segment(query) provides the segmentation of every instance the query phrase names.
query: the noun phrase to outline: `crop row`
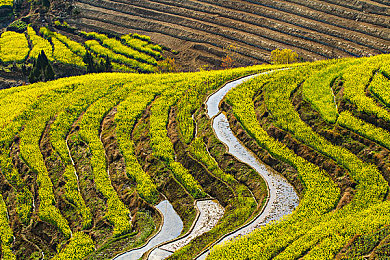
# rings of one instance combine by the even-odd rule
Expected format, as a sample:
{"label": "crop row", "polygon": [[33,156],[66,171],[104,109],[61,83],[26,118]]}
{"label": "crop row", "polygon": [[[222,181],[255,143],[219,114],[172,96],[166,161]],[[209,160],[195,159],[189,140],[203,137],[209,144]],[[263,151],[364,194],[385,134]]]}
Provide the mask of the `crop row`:
{"label": "crop row", "polygon": [[86,53],[86,51],[85,47],[81,44],[75,41],[71,40],[67,37],[64,35],[60,34],[56,32],[52,32],[46,28],[44,27],[43,26],[40,30],[41,33],[46,37],[52,38],[53,36],[63,43],[64,44],[74,53],[81,57],[84,57]]}
{"label": "crop row", "polygon": [[136,50],[147,54],[155,58],[156,59],[161,59],[162,57],[161,52],[163,51],[161,46],[152,44],[151,45],[149,36],[146,40],[148,41],[143,40],[142,41],[143,37],[148,37],[146,36],[135,34],[129,34],[121,36],[122,41],[128,46]]}
{"label": "crop row", "polygon": [[86,110],[88,106],[99,98],[107,94],[107,87],[103,84],[98,84],[92,80],[87,83],[81,84],[78,87],[79,90],[74,94],[71,102],[65,109],[57,115],[55,120],[51,126],[50,137],[53,148],[60,156],[65,166],[64,177],[66,181],[65,188],[65,195],[68,200],[75,205],[76,210],[83,216],[83,227],[86,228],[90,226],[92,222],[92,217],[89,209],[86,205],[79,191],[78,182],[67,145],[67,135],[70,130],[73,123],[82,112]]}
{"label": "crop row", "polygon": [[[333,123],[337,121],[338,114],[336,100],[333,91],[331,87],[332,83],[339,77],[340,77],[345,69],[353,65],[351,60],[345,60],[337,63],[322,70],[305,80],[302,87],[302,93],[304,98],[313,105],[314,108],[319,112],[321,116],[326,122]],[[361,60],[356,60],[355,63],[360,61]]]}
{"label": "crop row", "polygon": [[209,154],[205,145],[201,138],[195,138],[189,147],[189,150],[192,155],[207,168],[209,172],[229,185],[229,186],[233,191],[234,197],[230,199],[229,204],[225,208],[225,214],[214,228],[193,241],[186,247],[175,253],[176,258],[195,256],[200,249],[199,245],[208,245],[215,241],[223,235],[232,231],[247,222],[250,217],[258,205],[249,190],[244,184],[240,184],[232,175],[223,171],[218,165],[214,158]]}
{"label": "crop row", "polygon": [[95,250],[93,241],[89,236],[82,232],[77,232],[75,233],[74,233],[67,246],[57,255],[53,258],[51,259],[56,260],[65,260],[63,259],[76,260],[83,259],[92,252]]}
{"label": "crop row", "polygon": [[153,204],[157,202],[158,198],[158,192],[156,186],[149,175],[145,173],[138,161],[134,153],[134,143],[131,137],[131,133],[136,121],[148,104],[152,101],[154,97],[153,93],[133,93],[128,96],[126,100],[119,105],[117,113],[115,117],[115,121],[117,125],[116,132],[121,151],[122,151],[126,164],[126,173],[137,182],[137,191],[142,198]]}
{"label": "crop row", "polygon": [[[296,168],[300,179],[306,190],[299,206],[292,216],[286,218],[284,222],[268,225],[259,232],[255,232],[245,238],[239,239],[234,243],[229,243],[226,248],[217,248],[211,255],[211,259],[217,259],[219,256],[225,259],[229,256],[234,258],[243,259],[252,257],[256,258],[269,257],[277,252],[304,234],[310,227],[312,223],[314,223],[327,212],[333,208],[339,197],[339,193],[338,189],[326,173],[297,155],[283,144],[273,139],[258,124],[252,99],[256,91],[256,87],[258,82],[262,86],[261,82],[257,81],[257,84],[245,84],[235,89],[228,94],[227,101],[233,106],[233,112],[248,132],[258,143],[262,147],[271,153],[274,157],[286,162]],[[252,247],[257,244],[257,250]],[[242,258],[238,253],[238,250],[242,254]],[[272,248],[269,247],[271,242],[273,244]],[[300,225],[298,230],[295,225]],[[300,223],[304,223],[303,227]]]}
{"label": "crop row", "polygon": [[363,185],[358,187],[355,197],[356,207],[365,207],[371,203],[375,203],[381,200],[386,192],[387,186],[380,172],[372,165],[367,164],[361,161],[357,156],[345,149],[334,145],[316,133],[300,119],[299,115],[295,110],[289,99],[292,92],[297,88],[299,83],[316,70],[315,67],[308,66],[300,71],[279,73],[278,78],[270,81],[265,88],[266,92],[265,96],[265,100],[267,108],[272,114],[275,120],[275,124],[281,128],[292,133],[296,138],[319,152],[328,156],[348,170],[352,178]]}
{"label": "crop row", "polygon": [[[194,2],[189,0],[180,2],[169,0],[154,0],[154,2],[173,5],[180,7],[183,14],[183,8],[188,15],[188,16],[196,19],[212,21],[213,23],[217,23],[222,26],[227,26],[230,28],[241,30],[249,33],[253,33],[259,36],[265,37],[269,40],[274,40],[278,42],[297,47],[301,47],[306,50],[325,56],[330,55],[329,48],[331,47],[336,48],[341,55],[345,55],[347,53],[354,56],[358,56],[361,52],[356,46],[349,45],[344,42],[336,41],[335,40],[320,34],[315,34],[310,31],[288,25],[284,21],[283,23],[269,17],[266,19],[249,15],[250,14],[244,15],[231,9],[220,8],[218,5],[199,5]],[[214,15],[220,15],[218,21],[211,17]],[[192,15],[196,13],[198,15]],[[291,37],[286,37],[287,35]]]}
{"label": "crop row", "polygon": [[379,243],[389,235],[390,235],[390,231],[388,226],[385,226],[380,229],[366,234],[362,234],[362,235],[353,240],[350,247],[344,255],[349,258],[357,258],[360,256],[365,255],[369,255],[373,250],[377,251],[375,249]]}
{"label": "crop row", "polygon": [[0,7],[8,6],[12,7],[13,5],[13,1],[15,0],[0,0]]}
{"label": "crop row", "polygon": [[12,252],[10,248],[10,245],[13,241],[13,234],[12,230],[9,225],[8,220],[8,214],[7,207],[3,199],[3,197],[0,193],[0,238],[2,253],[2,259],[7,260],[16,260],[15,256]]}
{"label": "crop row", "polygon": [[[86,48],[82,44],[72,40],[65,36],[59,33],[51,31],[45,27],[41,27],[40,32],[43,37],[39,36],[30,25],[27,28],[28,39],[31,41],[32,50],[30,51],[28,41],[24,34],[9,31],[3,33],[0,39],[0,60],[5,63],[17,62],[18,63],[23,62],[28,58],[36,59],[41,52],[43,50],[50,61],[55,60],[62,63],[85,67],[83,59],[86,53]],[[120,71],[137,72],[153,72],[157,62],[155,58],[147,54],[147,50],[161,58],[161,54],[155,50],[161,49],[150,43],[128,35],[124,35],[123,42],[129,41],[125,44],[114,38],[108,38],[105,34],[89,33],[84,33],[87,37],[99,39],[105,47],[101,46],[97,41],[86,41],[86,47],[93,51],[98,57],[103,58],[107,56],[113,61],[112,66],[114,70]],[[132,48],[127,45],[134,45],[139,48]],[[137,49],[143,49],[142,53]]]}
{"label": "crop row", "polygon": [[390,107],[390,92],[388,87],[390,82],[388,78],[383,74],[385,73],[377,72],[374,76],[374,77],[370,85],[369,90],[379,99],[388,107]]}
{"label": "crop row", "polygon": [[202,188],[189,172],[189,171],[179,163],[175,161],[175,154],[172,142],[168,136],[167,130],[168,116],[170,107],[175,103],[178,97],[169,97],[163,96],[156,99],[153,103],[151,111],[150,130],[151,138],[151,142],[154,153],[157,157],[162,158],[170,167],[175,177],[186,189],[194,198],[200,198],[206,196]]}
{"label": "crop row", "polygon": [[[250,190],[243,184],[238,182],[232,175],[225,172],[220,168],[215,160],[208,151],[202,139],[205,126],[210,122],[202,120],[198,123],[197,137],[194,139],[194,124],[192,116],[194,112],[203,102],[207,95],[230,80],[241,77],[246,75],[268,70],[276,66],[263,65],[244,68],[240,68],[231,70],[196,73],[196,77],[192,77],[191,80],[186,80],[178,84],[185,87],[182,94],[176,105],[177,110],[176,119],[178,123],[178,129],[182,139],[189,144],[188,148],[188,152],[209,171],[211,175],[221,180],[231,189],[234,196],[226,207],[224,216],[212,230],[191,242],[188,246],[175,253],[172,258],[193,257],[205,246],[213,242],[223,235],[233,230],[246,222],[258,205]],[[245,175],[249,178],[255,178],[259,176],[253,176]],[[262,184],[262,179],[257,182]]]}
{"label": "crop row", "polygon": [[44,27],[43,26],[40,30],[40,31],[45,37],[51,39],[51,40],[53,47],[53,55],[54,59],[62,63],[67,64],[72,64],[81,67],[85,67],[85,63],[83,61],[82,57],[79,56],[73,52],[71,50],[64,42],[70,42],[69,40],[67,41],[62,42],[56,37],[50,37],[54,34]]}
{"label": "crop row", "polygon": [[131,59],[123,55],[115,53],[115,52],[107,48],[102,46],[98,41],[94,40],[89,40],[85,42],[85,46],[92,51],[97,54],[104,57],[105,56],[109,57],[112,60],[126,65],[134,69],[136,69],[145,72],[152,72],[153,70],[153,66],[147,64],[141,63],[133,59]]}
{"label": "crop row", "polygon": [[[50,180],[45,173],[46,172],[40,152],[39,147],[36,146],[39,141],[40,136],[40,132],[49,118],[69,104],[69,100],[76,103],[72,106],[68,106],[60,115],[66,115],[74,109],[84,109],[88,105],[85,95],[87,93],[91,96],[96,93],[90,91],[92,86],[99,86],[101,92],[108,90],[107,85],[116,81],[122,81],[129,76],[124,75],[112,74],[110,78],[107,74],[106,81],[99,80],[93,75],[87,75],[80,79],[79,78],[63,79],[45,84],[39,83],[17,89],[13,89],[5,90],[0,97],[0,102],[7,105],[3,106],[1,112],[4,116],[2,118],[5,123],[15,118],[18,119],[12,124],[8,124],[7,127],[2,129],[2,135],[1,142],[3,147],[7,147],[12,142],[13,137],[25,122],[29,121],[21,136],[22,140],[21,149],[22,156],[28,157],[26,162],[43,172],[41,179],[38,176],[40,201],[39,216],[44,220],[52,223],[59,227],[62,232],[71,232],[66,227],[66,221],[60,214],[57,208],[53,207],[52,185]],[[86,207],[81,197],[78,192],[77,180],[73,173],[69,167],[69,157],[68,160],[63,160],[68,163],[69,179],[65,176],[66,182],[65,187],[66,191],[65,198],[72,197],[72,192],[81,203],[75,203],[79,212],[83,210],[79,205]],[[23,223],[28,223],[24,218],[28,217],[32,207],[32,201],[31,193],[18,191],[19,208],[24,209],[24,213],[17,209],[20,218]],[[3,173],[8,167],[2,163],[10,163],[9,158],[3,158],[2,152],[1,165]],[[39,96],[46,93],[51,93],[41,96],[37,103],[32,105],[34,113],[27,109]],[[7,174],[13,174],[9,177],[14,180],[16,175],[15,170],[9,169]],[[85,223],[92,222],[88,217],[88,211],[83,215]],[[25,138],[34,139],[36,140],[27,141],[23,148],[23,142],[26,142]],[[75,89],[79,92],[74,95],[69,93]],[[84,86],[81,82],[89,82]],[[66,147],[64,138],[62,145]],[[26,149],[26,146],[35,146],[33,147],[27,147],[32,149]],[[64,136],[68,130],[64,129]],[[68,190],[69,186],[73,191]],[[96,92],[97,88],[92,88]],[[76,107],[81,104],[81,108]],[[69,123],[72,124],[72,118]],[[62,155],[67,153],[63,151]],[[18,186],[18,182],[14,185]]]}
{"label": "crop row", "polygon": [[[308,251],[306,257],[318,259],[332,259],[354,234],[372,232],[388,222],[388,220],[376,211],[387,205],[381,205],[382,199],[387,190],[387,186],[379,172],[375,167],[361,162],[353,155],[344,149],[332,145],[314,133],[309,127],[302,123],[289,100],[291,94],[302,80],[310,75],[315,68],[309,66],[310,74],[303,69],[279,73],[272,76],[256,79],[242,87],[237,88],[228,94],[228,102],[232,104],[234,112],[246,129],[260,144],[259,132],[266,134],[259,126],[254,110],[252,97],[261,87],[266,91],[265,98],[267,106],[278,126],[291,132],[298,139],[333,158],[340,164],[349,169],[352,177],[359,182],[354,199],[351,204],[332,214],[325,214],[313,221],[313,215],[299,223],[294,220],[301,209],[302,204],[308,195],[307,190],[298,209],[291,217],[276,225],[271,225],[246,237],[230,243],[224,248],[218,248],[211,254],[211,259],[230,258],[244,259],[248,257],[259,258],[272,256],[278,259],[295,258]],[[280,248],[284,248],[283,252],[275,257]],[[263,145],[265,149],[270,150],[270,148]],[[354,215],[360,210],[359,215]]]}
{"label": "crop row", "polygon": [[32,49],[30,53],[30,58],[37,59],[38,55],[40,54],[42,50],[44,51],[48,59],[51,61],[53,60],[53,48],[49,41],[37,35],[34,29],[30,26],[28,26],[27,29],[27,33],[30,40],[32,44]]}
{"label": "crop row", "polygon": [[[91,21],[95,21],[99,26],[90,26],[93,28],[99,28],[100,24],[110,24],[122,27],[129,27],[138,30],[157,32],[179,39],[196,43],[209,44],[217,48],[221,51],[231,45],[231,40],[237,40],[235,39],[224,39],[221,31],[218,35],[210,33],[205,33],[201,30],[189,29],[188,27],[178,26],[175,24],[166,24],[150,19],[140,17],[124,16],[123,13],[118,11],[113,8],[105,8],[115,12],[105,12],[97,11],[89,6],[96,6],[96,3],[88,0],[86,4],[83,3],[78,3],[79,6],[81,4],[85,10],[82,15],[87,19]],[[246,64],[253,63],[254,60],[267,62],[268,56],[264,48],[258,49],[253,48],[247,45],[242,45],[235,50],[235,51]]]}
{"label": "crop row", "polygon": [[[2,119],[1,143],[4,150],[1,157],[1,167],[4,174],[11,182],[14,187],[18,190],[17,197],[16,209],[21,222],[27,225],[33,205],[33,200],[31,192],[24,186],[24,182],[17,171],[12,167],[10,159],[6,151],[10,146],[14,138],[13,138],[21,128],[25,122],[34,116],[28,108],[36,100],[38,96],[66,85],[64,80],[60,80],[55,84],[37,84],[16,89],[10,89],[2,92],[0,103],[3,104],[1,111]],[[42,161],[33,161],[34,166],[40,167],[38,175],[40,206],[39,215],[42,219],[50,222],[59,227],[66,236],[70,236],[70,230],[67,225],[66,220],[62,217],[57,208],[53,205],[54,199],[51,182],[44,165]],[[35,159],[42,160],[39,150],[36,146],[39,140],[40,135],[33,137],[35,131],[31,131],[32,135],[24,135],[25,138],[33,138],[37,137],[36,142],[23,148],[21,152],[24,155],[29,152],[35,156]],[[50,96],[42,96],[40,100],[50,99]],[[8,124],[15,119],[16,119],[12,124]],[[30,123],[36,123],[32,119]],[[37,103],[33,107],[37,107]]]}
{"label": "crop row", "polygon": [[95,32],[87,33],[83,31],[80,32],[80,33],[90,39],[92,39],[100,41],[104,47],[106,47],[110,49],[116,53],[121,54],[129,58],[136,60],[140,62],[145,63],[152,65],[156,65],[157,64],[156,59],[152,57],[136,50],[127,46],[122,44],[121,42],[114,38],[110,38],[103,34],[100,34]]}
{"label": "crop row", "polygon": [[57,39],[56,38],[52,38],[53,48],[53,55],[56,60],[65,64],[72,64],[80,67],[84,67],[85,63],[83,62],[82,58],[73,53],[66,45]]}
{"label": "crop row", "polygon": [[220,169],[217,163],[213,157],[211,157],[211,156],[207,150],[205,145],[201,138],[197,137],[193,141],[189,147],[189,151],[193,154],[195,158],[203,164],[207,166],[208,170],[214,174],[214,175],[230,185],[235,185],[235,177],[230,174],[226,173]]}
{"label": "crop row", "polygon": [[239,4],[231,3],[228,1],[219,0],[215,1],[209,0],[200,0],[200,1],[230,9],[231,10],[242,12],[243,10],[249,16],[258,15],[267,19],[275,20],[279,22],[286,23],[290,26],[298,27],[305,30],[309,30],[317,33],[324,34],[326,38],[333,37],[335,42],[346,42],[347,46],[351,42],[357,45],[356,48],[362,48],[359,46],[369,47],[364,49],[367,51],[374,49],[379,50],[387,47],[368,37],[361,37],[361,35],[348,31],[348,28],[340,28],[338,23],[330,23],[322,19],[318,19],[318,15],[306,15],[304,8],[296,10],[287,7],[293,7],[274,2],[273,3],[259,2],[252,0],[247,0],[244,2]]}
{"label": "crop row", "polygon": [[243,68],[238,68],[221,72],[220,71],[214,72],[201,72],[197,74],[197,79],[195,80],[188,81],[184,84],[187,88],[183,93],[177,104],[178,110],[177,117],[179,130],[185,143],[189,144],[193,138],[194,130],[194,125],[192,115],[201,105],[204,99],[199,97],[205,97],[223,84],[233,79],[255,73],[257,73],[268,70],[272,68],[282,68],[286,65],[275,66],[269,65],[262,65],[260,66],[255,66]]}
{"label": "crop row", "polygon": [[81,139],[87,143],[92,154],[91,163],[95,184],[97,189],[104,197],[107,201],[107,213],[106,218],[114,225],[113,232],[114,236],[122,235],[131,231],[131,223],[130,212],[129,210],[120,199],[116,191],[112,185],[110,177],[107,171],[105,150],[99,136],[100,124],[104,116],[116,105],[128,95],[130,90],[128,86],[123,84],[127,81],[123,81],[116,84],[111,84],[110,94],[101,98],[89,106],[79,123],[80,129],[79,133]]}
{"label": "crop row", "polygon": [[351,130],[358,134],[378,143],[390,150],[390,133],[386,130],[368,123],[355,117],[348,111],[343,111],[340,115],[337,121],[338,124]]}
{"label": "crop row", "polygon": [[64,234],[66,238],[70,238],[71,234],[71,231],[66,219],[61,214],[59,210],[55,205],[55,197],[53,191],[53,186],[41,152],[39,144],[42,133],[46,127],[46,123],[57,113],[64,109],[68,99],[71,100],[74,91],[77,91],[78,85],[67,84],[56,91],[50,92],[39,99],[39,101],[32,106],[31,110],[26,112],[25,117],[26,123],[23,130],[20,135],[21,139],[20,148],[21,156],[28,166],[37,173],[37,181],[39,188],[38,192],[40,200],[39,207],[39,215],[42,220],[52,223]]}
{"label": "crop row", "polygon": [[[161,1],[153,1],[159,3],[151,3],[147,2],[137,3],[132,3],[132,5],[137,6],[158,12],[163,12],[165,16],[170,17],[170,19],[165,17],[164,21],[174,22],[178,24],[184,24],[188,25],[192,23],[192,20],[196,20],[199,23],[203,23],[203,25],[198,27],[203,27],[205,32],[212,32],[210,24],[220,27],[225,31],[225,35],[218,33],[217,34],[230,38],[231,37],[236,37],[235,42],[240,42],[261,48],[267,49],[288,48],[293,48],[306,59],[313,59],[313,57],[329,57],[331,53],[328,47],[323,46],[319,46],[315,43],[306,41],[291,35],[287,37],[277,31],[273,31],[266,28],[261,28],[242,23],[234,19],[231,20],[209,14],[202,9],[201,12],[189,10],[186,8],[181,8],[182,4],[177,4],[177,2],[173,1],[168,4],[161,4]],[[261,45],[257,46],[255,41],[261,41]],[[192,28],[197,29],[199,28],[191,26]]]}
{"label": "crop row", "polygon": [[[328,5],[321,5],[321,7],[313,7],[312,3],[308,3],[307,1],[299,0],[289,0],[283,1],[276,3],[270,0],[264,1],[260,3],[253,0],[244,0],[247,2],[254,3],[254,4],[271,8],[293,14],[319,22],[338,27],[339,29],[343,29],[361,33],[376,37],[383,39],[388,39],[388,36],[384,35],[382,31],[375,30],[375,26],[370,25],[366,26],[360,23],[355,23],[347,22],[349,18],[355,20],[355,17],[347,17],[351,13],[347,13],[346,12],[347,16],[343,15],[341,20],[335,12],[335,9],[331,10],[325,10]],[[377,21],[370,21],[377,24],[383,28],[387,26],[388,21],[382,20],[383,24]],[[286,2],[298,2],[299,6],[291,4],[286,4]],[[306,9],[305,11],[302,11],[302,7]]]}
{"label": "crop row", "polygon": [[[279,78],[283,73],[290,74],[290,70],[285,72],[274,72],[269,75],[261,76],[250,82],[244,84],[238,88],[233,89],[227,96],[227,100],[233,107],[233,111],[236,117],[242,122],[244,127],[249,133],[259,144],[262,147],[269,151],[273,156],[282,160],[296,168],[306,189],[305,196],[299,207],[301,212],[308,213],[315,215],[328,210],[334,206],[335,201],[338,197],[338,190],[332,181],[325,172],[321,170],[316,166],[299,157],[292,151],[283,144],[270,137],[265,130],[261,128],[257,121],[254,106],[252,99],[255,93],[267,82],[274,77]],[[277,101],[273,98],[268,98],[267,103],[275,102],[276,105],[280,104],[279,100]],[[320,183],[323,183],[322,189],[317,190]],[[305,208],[312,209],[306,212]],[[311,196],[311,201],[308,200]],[[285,83],[282,79],[281,82]],[[289,120],[291,121],[291,116]]]}
{"label": "crop row", "polygon": [[354,66],[350,68],[347,72],[343,74],[344,84],[344,93],[343,98],[353,104],[357,106],[357,110],[377,117],[386,121],[390,122],[390,116],[389,112],[385,109],[381,107],[377,106],[376,102],[365,94],[366,88],[369,84],[375,72],[379,70],[381,66],[383,66],[389,63],[389,55],[379,55],[374,57],[366,59],[363,63]]}
{"label": "crop row", "polygon": [[29,50],[28,42],[24,34],[17,33],[12,31],[7,31],[2,34],[0,40],[0,60],[5,63],[16,62],[21,62],[25,61],[29,53],[30,49]]}

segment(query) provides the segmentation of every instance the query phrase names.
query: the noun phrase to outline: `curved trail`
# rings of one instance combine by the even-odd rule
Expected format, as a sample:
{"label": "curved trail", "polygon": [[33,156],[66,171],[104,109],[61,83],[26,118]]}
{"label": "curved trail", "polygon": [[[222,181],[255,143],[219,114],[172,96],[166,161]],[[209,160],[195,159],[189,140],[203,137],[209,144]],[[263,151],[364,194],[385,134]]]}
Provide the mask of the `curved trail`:
{"label": "curved trail", "polygon": [[217,224],[219,220],[224,214],[224,208],[216,201],[208,199],[206,200],[198,200],[196,203],[196,207],[199,213],[192,227],[188,233],[180,238],[169,241],[166,243],[161,244],[153,249],[148,256],[148,260],[158,260],[167,258],[179,249],[190,243],[192,239],[193,239],[211,230]]}
{"label": "curved trail", "polygon": [[[228,152],[234,156],[239,160],[247,164],[257,171],[263,178],[267,184],[269,192],[268,200],[262,212],[253,220],[247,224],[233,232],[224,236],[213,245],[220,244],[243,235],[248,234],[272,221],[279,220],[284,216],[290,214],[299,205],[299,198],[292,185],[287,182],[287,180],[277,173],[270,171],[257,159],[255,155],[238,140],[230,128],[229,123],[226,117],[219,109],[219,104],[225,96],[230,90],[246,81],[262,74],[272,73],[273,71],[245,77],[227,84],[218,91],[209,97],[206,103],[208,116],[213,119],[213,128],[218,139],[228,147]],[[199,255],[196,259],[205,259],[210,252],[210,248]]]}
{"label": "curved trail", "polygon": [[[245,235],[272,221],[281,219],[285,215],[290,214],[298,205],[299,199],[293,187],[280,175],[270,171],[261,163],[256,158],[247,148],[240,143],[231,130],[226,116],[219,109],[219,104],[221,101],[230,90],[248,80],[262,74],[259,74],[250,76],[228,83],[218,91],[209,97],[207,103],[207,110],[209,117],[213,119],[213,128],[218,139],[228,147],[229,152],[239,160],[247,164],[257,171],[263,178],[267,184],[269,192],[269,197],[266,205],[261,213],[254,219],[242,227],[224,236],[213,245],[220,244],[237,237],[241,235]],[[177,250],[185,246],[193,239],[212,229],[223,215],[225,211],[220,204],[212,200],[202,200],[196,201],[196,207],[198,211],[198,215],[191,229],[186,235],[179,237],[183,227],[183,222],[173,208],[168,200],[164,200],[155,207],[163,214],[163,224],[159,232],[153,237],[143,246],[122,254],[113,258],[116,260],[135,260],[141,258],[144,254],[148,252],[146,256],[148,260],[159,260],[167,258]],[[197,259],[205,259],[209,253],[209,250],[202,253]],[[266,71],[264,74],[271,73]]]}
{"label": "curved trail", "polygon": [[217,223],[224,213],[223,207],[218,203],[210,199],[205,200],[200,200],[196,202],[196,207],[199,213],[198,216],[189,232],[185,236],[179,237],[183,228],[183,223],[179,216],[175,211],[171,203],[167,200],[160,202],[156,207],[163,216],[163,225],[156,235],[149,240],[146,245],[140,247],[119,255],[114,258],[116,260],[136,260],[142,257],[146,252],[151,251],[147,255],[147,259],[154,260],[158,260],[167,258],[177,250],[185,246],[193,239],[212,229]]}
{"label": "curved trail", "polygon": [[135,260],[141,258],[143,255],[145,253],[156,246],[160,244],[173,239],[179,236],[183,228],[183,223],[178,214],[174,211],[172,204],[168,200],[164,200],[155,207],[162,213],[163,217],[163,225],[159,232],[145,245],[139,248],[130,251],[114,258],[116,260]]}

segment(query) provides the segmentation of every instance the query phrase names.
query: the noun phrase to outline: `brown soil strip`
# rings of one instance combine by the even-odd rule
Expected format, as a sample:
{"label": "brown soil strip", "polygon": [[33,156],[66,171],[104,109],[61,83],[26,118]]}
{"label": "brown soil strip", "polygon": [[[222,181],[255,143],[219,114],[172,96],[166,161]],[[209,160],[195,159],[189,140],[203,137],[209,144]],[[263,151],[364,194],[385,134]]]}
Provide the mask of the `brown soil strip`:
{"label": "brown soil strip", "polygon": [[176,109],[172,107],[169,115],[168,130],[168,135],[172,142],[174,146],[175,152],[177,159],[183,166],[189,170],[191,175],[195,178],[202,187],[206,193],[215,198],[220,202],[223,207],[226,207],[231,199],[234,195],[234,191],[228,186],[220,180],[214,176],[187,152],[184,143],[180,140],[179,135],[178,127],[176,119]]}
{"label": "brown soil strip", "polygon": [[97,191],[94,181],[92,169],[90,162],[92,155],[87,144],[80,140],[78,134],[78,127],[74,127],[70,132],[68,139],[68,143],[72,157],[75,163],[75,167],[78,176],[80,192],[85,201],[86,206],[90,208],[92,216],[92,227],[85,232],[92,237],[98,249],[112,234],[112,225],[105,219],[106,207],[106,201],[102,194]]}
{"label": "brown soil strip", "polygon": [[65,166],[60,157],[54,150],[51,144],[50,137],[51,124],[54,122],[55,118],[52,118],[46,125],[41,137],[40,144],[40,149],[45,162],[46,167],[48,171],[50,178],[53,184],[53,190],[55,197],[56,203],[57,203],[56,207],[60,210],[62,215],[66,218],[73,232],[82,230],[82,225],[81,227],[82,220],[81,216],[77,213],[73,205],[65,199],[65,187],[66,181],[63,176]]}
{"label": "brown soil strip", "polygon": [[[335,125],[327,124],[321,117],[319,113],[312,108],[310,104],[302,99],[300,89],[295,94],[292,100],[293,103],[302,120],[307,124],[316,132],[335,145],[341,146],[347,149],[356,155],[362,161],[376,165],[381,172],[386,181],[390,184],[390,151],[384,147],[366,138],[336,124]],[[349,103],[344,100],[340,100],[343,90],[341,86],[341,89],[337,89],[337,96],[339,112],[346,110],[350,111],[357,117],[365,121],[388,130],[390,129],[390,123],[367,114],[358,112],[355,106]]]}
{"label": "brown soil strip", "polygon": [[[18,258],[27,258],[34,253],[38,255],[42,252],[48,257],[56,255],[57,249],[57,245],[62,243],[66,240],[65,238],[54,225],[41,221],[38,216],[39,204],[38,186],[36,182],[36,173],[30,169],[20,157],[20,138],[16,136],[12,145],[10,155],[14,166],[18,171],[21,176],[25,176],[23,180],[33,195],[34,206],[31,218],[29,224],[26,226],[19,222],[16,210],[9,211],[11,226],[13,230],[15,238],[16,239],[13,245],[14,252]],[[16,204],[13,208],[16,209]]]}
{"label": "brown soil strip", "polygon": [[149,212],[155,223],[161,223],[161,218],[155,209],[141,198],[139,196],[135,189],[136,183],[126,175],[126,167],[124,158],[120,151],[116,136],[116,127],[114,119],[117,110],[115,106],[103,119],[101,125],[101,140],[105,150],[107,166],[111,182],[119,197],[130,210],[132,217],[133,227],[137,234],[138,235],[126,235],[117,239],[111,240],[107,240],[102,246],[100,250],[88,258],[112,258],[120,253],[125,249],[128,250],[129,245],[134,245],[135,241],[140,242],[139,235],[144,231],[140,229],[148,229],[152,227],[143,227],[137,218],[137,212],[141,211],[145,212]]}
{"label": "brown soil strip", "polygon": [[195,219],[196,213],[194,206],[194,200],[176,180],[173,176],[173,174],[163,161],[160,160],[153,155],[153,151],[150,142],[150,135],[149,131],[150,127],[150,111],[152,104],[147,107],[144,113],[136,124],[132,133],[132,137],[135,144],[135,153],[144,171],[150,174],[158,189],[170,202],[179,216],[183,221],[184,227],[182,233],[187,232]]}

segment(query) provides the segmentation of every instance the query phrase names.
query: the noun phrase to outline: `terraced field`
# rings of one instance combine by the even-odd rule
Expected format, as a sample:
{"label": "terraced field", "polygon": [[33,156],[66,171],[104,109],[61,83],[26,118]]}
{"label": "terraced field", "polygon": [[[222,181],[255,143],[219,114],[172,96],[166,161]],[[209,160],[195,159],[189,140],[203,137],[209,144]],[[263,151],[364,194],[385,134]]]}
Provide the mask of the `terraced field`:
{"label": "terraced field", "polygon": [[[157,66],[157,62],[162,59],[162,47],[158,45],[152,44],[150,38],[146,36],[135,34],[128,34],[116,37],[110,37],[104,34],[92,32],[87,33],[83,31],[79,32],[67,33],[67,36],[60,32],[52,31],[45,27],[41,27],[39,31],[28,25],[26,33],[19,33],[11,31],[3,32],[0,38],[0,60],[5,64],[10,64],[17,63],[22,64],[33,63],[41,52],[44,51],[49,61],[53,62],[59,66],[63,65],[68,66],[67,70],[74,71],[85,71],[87,68],[84,58],[88,50],[95,59],[95,62],[99,64],[108,58],[112,67],[111,71],[149,73],[154,72]],[[73,37],[78,40],[72,40]]]}
{"label": "terraced field", "polygon": [[[388,106],[390,66],[390,55],[380,55],[369,58],[351,58],[290,65],[266,65],[219,71],[167,74],[100,73],[23,86],[0,91],[0,193],[0,235],[2,259],[25,259],[42,257],[57,259],[110,259],[144,245],[155,235],[164,232],[168,211],[181,221],[179,232],[183,237],[174,242],[151,248],[152,254],[163,253],[171,259],[194,259],[203,252],[210,252],[208,259],[352,259],[364,256],[374,259],[389,258],[390,218],[389,198],[390,168],[390,111]],[[263,170],[295,188],[285,194],[298,194],[299,205],[280,215],[283,206],[275,202],[272,216],[266,208],[283,186],[270,183],[268,177],[260,175]],[[219,106],[223,114],[206,105],[207,97],[228,82],[251,74],[259,74],[230,90]],[[228,233],[233,232],[252,221],[258,223],[256,231],[238,239],[211,247]],[[234,133],[245,150],[233,146],[227,150],[215,124]],[[253,169],[239,160],[244,160],[230,149],[249,152],[258,166]],[[226,114],[226,123],[218,123],[219,117]],[[200,201],[205,201],[199,213],[196,209]]]}
{"label": "terraced field", "polygon": [[186,0],[182,1],[166,0],[154,0],[150,1],[140,0],[133,1],[119,0],[76,0],[75,5],[81,14],[70,23],[82,28],[126,33],[136,30],[141,33],[148,35],[167,46],[184,53],[180,56],[181,61],[189,66],[204,63],[214,66],[220,65],[223,57],[228,53],[229,46],[234,45],[233,53],[237,64],[247,65],[269,61],[269,55],[272,50],[288,48],[294,50],[305,60],[311,61],[320,59],[345,57],[350,56],[358,57],[390,52],[390,3],[386,1],[360,1],[317,0],[313,1],[295,0],[272,1],[236,0],[232,1],[222,0]]}

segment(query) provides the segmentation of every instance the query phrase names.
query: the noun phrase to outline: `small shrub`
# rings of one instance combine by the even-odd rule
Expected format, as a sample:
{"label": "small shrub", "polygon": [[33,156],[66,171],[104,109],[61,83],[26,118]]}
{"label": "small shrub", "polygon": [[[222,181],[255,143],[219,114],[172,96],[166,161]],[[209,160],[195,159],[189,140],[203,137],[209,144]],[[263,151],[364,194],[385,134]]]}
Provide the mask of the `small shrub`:
{"label": "small shrub", "polygon": [[279,50],[281,49],[276,49],[271,52],[271,63],[274,64],[289,64],[294,63],[298,61],[298,54],[294,51],[289,49],[285,49]]}
{"label": "small shrub", "polygon": [[25,31],[26,31],[27,27],[27,24],[24,22],[20,20],[17,20],[10,24],[7,28],[8,31],[13,31],[21,33]]}
{"label": "small shrub", "polygon": [[173,72],[177,72],[181,69],[180,68],[178,64],[177,65],[174,58],[168,58],[164,60],[162,60],[157,62],[157,66],[155,69],[155,71],[159,73]]}

